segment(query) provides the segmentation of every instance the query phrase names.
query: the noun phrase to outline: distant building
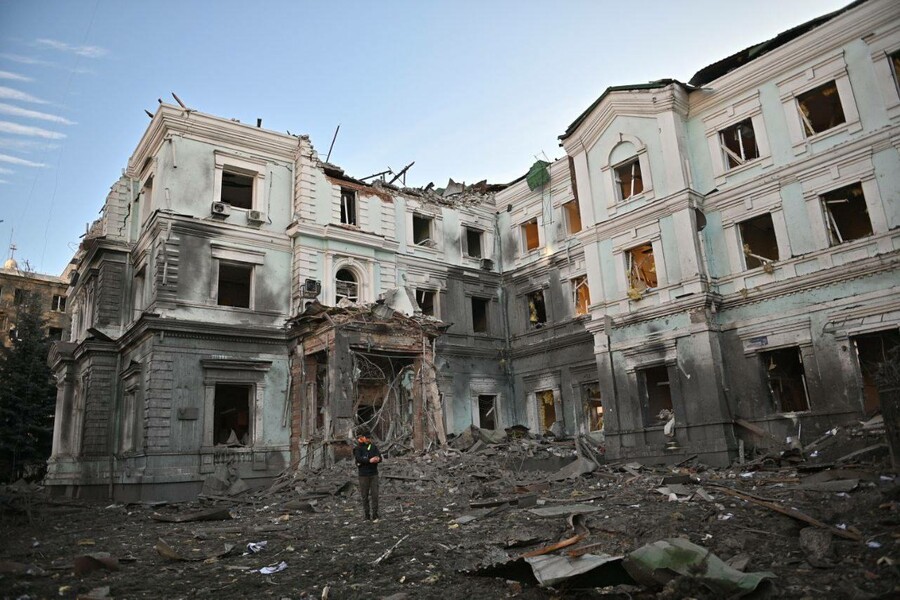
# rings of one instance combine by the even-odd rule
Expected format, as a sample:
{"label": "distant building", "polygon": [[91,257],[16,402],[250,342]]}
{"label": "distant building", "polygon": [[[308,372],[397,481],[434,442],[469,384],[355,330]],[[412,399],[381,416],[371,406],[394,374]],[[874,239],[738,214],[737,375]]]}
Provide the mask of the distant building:
{"label": "distant building", "polygon": [[43,317],[46,321],[46,335],[53,340],[69,339],[69,318],[66,312],[67,284],[62,278],[50,275],[39,274],[19,269],[18,263],[10,257],[4,264],[0,272],[0,343],[9,348],[17,333],[17,318],[18,306],[27,293],[36,294],[41,305]]}
{"label": "distant building", "polygon": [[714,465],[734,460],[742,442],[753,447],[761,430],[779,439],[808,437],[879,408],[872,372],[900,337],[900,153],[900,4],[887,0],[869,0],[821,17],[702,69],[688,84],[670,80],[608,88],[561,136],[565,158],[536,164],[515,182],[410,189],[393,180],[357,179],[320,159],[307,137],[282,134],[169,105],[160,106],[75,257],[76,275],[69,289],[70,339],[55,346],[50,358],[59,386],[54,447],[46,483],[61,493],[106,494],[111,485],[120,498],[190,498],[211,474],[265,482],[287,468],[317,466],[344,456],[354,425],[370,421],[381,439],[408,433],[417,449],[474,425],[491,430],[522,424],[534,432],[593,436],[611,457],[667,462],[695,455]]}

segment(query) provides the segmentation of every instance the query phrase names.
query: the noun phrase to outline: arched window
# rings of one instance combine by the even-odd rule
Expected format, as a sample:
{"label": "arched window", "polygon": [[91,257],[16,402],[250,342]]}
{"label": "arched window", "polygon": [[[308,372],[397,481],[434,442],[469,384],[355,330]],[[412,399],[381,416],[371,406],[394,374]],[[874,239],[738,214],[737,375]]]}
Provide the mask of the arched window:
{"label": "arched window", "polygon": [[353,302],[358,302],[359,298],[359,283],[355,274],[349,269],[344,268],[337,271],[335,278],[335,303],[337,304],[341,299],[345,298]]}

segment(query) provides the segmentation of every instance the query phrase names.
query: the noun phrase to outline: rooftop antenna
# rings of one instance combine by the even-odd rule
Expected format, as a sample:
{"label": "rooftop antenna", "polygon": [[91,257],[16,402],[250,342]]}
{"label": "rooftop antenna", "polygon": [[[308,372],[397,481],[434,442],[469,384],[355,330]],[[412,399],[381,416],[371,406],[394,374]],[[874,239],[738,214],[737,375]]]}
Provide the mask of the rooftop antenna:
{"label": "rooftop antenna", "polygon": [[341,126],[342,125],[338,124],[326,157],[326,163],[329,163],[333,148],[339,131]]}

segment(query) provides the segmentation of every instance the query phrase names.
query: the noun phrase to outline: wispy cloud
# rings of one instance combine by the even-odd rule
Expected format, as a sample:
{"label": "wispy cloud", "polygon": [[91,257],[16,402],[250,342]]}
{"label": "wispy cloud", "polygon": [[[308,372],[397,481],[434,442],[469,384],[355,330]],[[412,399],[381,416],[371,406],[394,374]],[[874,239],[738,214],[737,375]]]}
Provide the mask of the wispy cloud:
{"label": "wispy cloud", "polygon": [[10,164],[31,167],[42,168],[49,166],[44,163],[40,163],[4,154],[0,154],[0,162],[4,162]]}
{"label": "wispy cloud", "polygon": [[64,117],[47,113],[21,108],[10,104],[0,103],[0,113],[14,116],[42,120],[67,125],[73,125],[77,123]]}
{"label": "wispy cloud", "polygon": [[0,132],[26,136],[35,137],[46,139],[62,139],[67,136],[61,133],[37,127],[22,125],[6,121],[0,121]]}
{"label": "wispy cloud", "polygon": [[14,170],[0,167],[0,174],[7,175],[12,174],[15,172]]}
{"label": "wispy cloud", "polygon": [[11,88],[3,86],[0,86],[0,99],[12,100],[42,104],[48,104],[48,102],[35,97],[27,93]]}
{"label": "wispy cloud", "polygon": [[0,137],[0,148],[13,151],[29,153],[33,152],[42,153],[58,149],[61,146],[57,143],[46,141],[31,139],[18,138]]}
{"label": "wispy cloud", "polygon": [[9,184],[9,181],[0,179],[0,184]]}
{"label": "wispy cloud", "polygon": [[102,47],[86,45],[76,45],[52,39],[41,38],[34,41],[37,45],[64,52],[71,53],[87,58],[100,58],[108,54],[108,50]]}
{"label": "wispy cloud", "polygon": [[22,64],[53,67],[58,66],[54,63],[33,57],[7,53],[0,53],[0,57],[10,61]]}
{"label": "wispy cloud", "polygon": [[31,82],[34,80],[32,78],[8,71],[4,71],[0,70],[0,79],[4,79],[17,81],[24,82]]}

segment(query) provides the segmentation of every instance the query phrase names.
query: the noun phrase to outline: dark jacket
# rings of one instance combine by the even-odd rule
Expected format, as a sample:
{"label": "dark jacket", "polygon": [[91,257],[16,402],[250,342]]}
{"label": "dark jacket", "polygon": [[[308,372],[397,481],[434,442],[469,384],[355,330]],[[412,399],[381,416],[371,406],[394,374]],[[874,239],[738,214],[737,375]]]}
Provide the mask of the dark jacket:
{"label": "dark jacket", "polygon": [[378,474],[377,469],[379,463],[370,463],[369,459],[376,456],[381,457],[381,454],[376,445],[370,441],[365,444],[357,444],[353,451],[358,470],[360,476],[374,476]]}

